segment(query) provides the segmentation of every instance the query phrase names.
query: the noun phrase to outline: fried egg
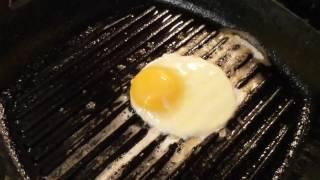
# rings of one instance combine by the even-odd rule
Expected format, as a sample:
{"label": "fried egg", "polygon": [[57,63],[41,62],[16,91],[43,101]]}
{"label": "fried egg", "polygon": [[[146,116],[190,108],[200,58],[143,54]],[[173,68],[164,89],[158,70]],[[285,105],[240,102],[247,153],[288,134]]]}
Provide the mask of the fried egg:
{"label": "fried egg", "polygon": [[238,105],[235,91],[231,83],[226,75],[221,68],[211,63],[206,61],[199,57],[191,56],[183,56],[176,54],[164,54],[163,56],[146,65],[131,81],[130,94],[130,101],[133,108],[140,117],[151,126],[166,134],[170,134],[185,139],[192,137],[205,137],[210,134],[218,131],[222,129],[233,115]]}

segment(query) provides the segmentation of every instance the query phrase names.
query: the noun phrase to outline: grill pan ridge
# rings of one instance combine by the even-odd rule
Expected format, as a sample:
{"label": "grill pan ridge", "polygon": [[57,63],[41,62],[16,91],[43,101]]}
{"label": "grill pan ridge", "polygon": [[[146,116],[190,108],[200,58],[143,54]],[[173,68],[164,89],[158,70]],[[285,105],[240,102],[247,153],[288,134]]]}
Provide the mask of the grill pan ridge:
{"label": "grill pan ridge", "polygon": [[[254,58],[252,51],[233,41],[234,33],[225,33],[224,28],[218,24],[209,23],[197,17],[193,17],[184,12],[158,5],[145,8],[138,8],[126,15],[90,26],[67,42],[71,44],[69,49],[65,49],[61,58],[41,69],[32,70],[29,76],[22,76],[16,86],[21,86],[20,81],[34,83],[28,87],[14,87],[2,93],[3,105],[2,111],[1,132],[4,142],[17,169],[23,179],[90,179],[107,177],[111,179],[187,179],[204,179],[208,178],[227,179],[241,178],[248,179],[277,179],[282,177],[287,167],[309,126],[310,101],[290,81],[286,76],[276,71],[274,67],[265,66]],[[127,94],[130,79],[147,63],[167,52],[176,52],[187,55],[197,55],[216,63],[226,72],[234,86],[243,92],[243,99],[235,116],[228,125],[225,138],[214,133],[202,141],[196,140],[178,140],[148,127],[131,109]]]}

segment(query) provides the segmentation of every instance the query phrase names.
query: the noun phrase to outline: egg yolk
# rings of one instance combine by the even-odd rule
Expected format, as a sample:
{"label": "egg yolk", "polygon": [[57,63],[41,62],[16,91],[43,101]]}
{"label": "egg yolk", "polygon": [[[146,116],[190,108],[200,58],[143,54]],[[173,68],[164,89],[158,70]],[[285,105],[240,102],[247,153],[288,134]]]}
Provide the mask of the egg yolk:
{"label": "egg yolk", "polygon": [[177,72],[172,69],[166,67],[156,66],[152,66],[144,69],[137,74],[134,78],[131,83],[130,95],[131,97],[137,105],[149,111],[158,112],[163,112],[168,111],[176,106],[183,92],[183,82],[180,76]]}

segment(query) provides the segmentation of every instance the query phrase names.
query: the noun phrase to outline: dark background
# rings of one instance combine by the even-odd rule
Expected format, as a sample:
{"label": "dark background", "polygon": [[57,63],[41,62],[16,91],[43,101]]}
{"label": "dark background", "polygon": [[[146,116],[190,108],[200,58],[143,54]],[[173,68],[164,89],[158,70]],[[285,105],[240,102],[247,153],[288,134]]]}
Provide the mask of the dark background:
{"label": "dark background", "polygon": [[278,2],[282,3],[282,4],[293,12],[300,17],[304,19],[310,24],[319,30],[320,30],[320,0],[278,0]]}

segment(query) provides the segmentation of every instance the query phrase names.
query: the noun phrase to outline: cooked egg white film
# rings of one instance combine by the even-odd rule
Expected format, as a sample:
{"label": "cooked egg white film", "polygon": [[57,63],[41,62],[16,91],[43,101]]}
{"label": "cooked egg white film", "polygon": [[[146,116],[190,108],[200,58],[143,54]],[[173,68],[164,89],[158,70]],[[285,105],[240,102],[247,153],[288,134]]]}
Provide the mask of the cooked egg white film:
{"label": "cooked egg white film", "polygon": [[166,54],[161,57],[148,64],[144,69],[156,67],[159,68],[169,68],[179,74],[181,80],[183,85],[183,90],[179,91],[177,103],[169,109],[164,111],[151,110],[143,107],[135,102],[136,97],[133,97],[133,93],[130,93],[130,97],[132,106],[140,117],[151,126],[160,130],[161,132],[174,135],[185,139],[191,137],[205,137],[211,133],[216,132],[223,128],[231,117],[232,117],[237,107],[237,99],[231,83],[224,72],[217,66],[198,57],[190,56],[183,56],[176,54]]}

